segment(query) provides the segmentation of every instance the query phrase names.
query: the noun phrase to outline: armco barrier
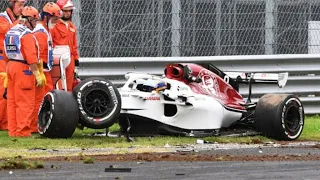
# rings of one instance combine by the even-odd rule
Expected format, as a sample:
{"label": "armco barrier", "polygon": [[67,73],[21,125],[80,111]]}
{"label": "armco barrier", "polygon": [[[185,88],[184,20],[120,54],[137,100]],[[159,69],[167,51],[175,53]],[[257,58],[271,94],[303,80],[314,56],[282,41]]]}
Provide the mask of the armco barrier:
{"label": "armco barrier", "polygon": [[[111,80],[115,84],[120,85],[124,83],[124,75],[128,72],[141,72],[160,75],[162,74],[166,63],[176,62],[195,63],[211,63],[213,64],[222,70],[227,71],[254,72],[289,72],[289,78],[285,88],[280,88],[273,84],[254,84],[252,92],[254,97],[259,97],[264,94],[269,93],[292,93],[298,95],[301,99],[305,108],[305,114],[320,114],[320,54],[289,54],[287,55],[253,55],[231,56],[214,56],[192,57],[130,57],[108,58],[81,58],[80,61],[81,66],[80,69],[79,74],[82,79],[85,78],[97,76],[104,77]],[[247,85],[241,85],[240,92],[244,97],[248,94]]]}

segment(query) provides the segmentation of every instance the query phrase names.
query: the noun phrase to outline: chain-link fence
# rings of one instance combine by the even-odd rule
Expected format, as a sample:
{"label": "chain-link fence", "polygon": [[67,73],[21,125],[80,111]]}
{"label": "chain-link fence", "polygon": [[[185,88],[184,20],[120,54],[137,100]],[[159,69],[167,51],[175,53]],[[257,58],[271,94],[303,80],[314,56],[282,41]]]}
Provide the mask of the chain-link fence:
{"label": "chain-link fence", "polygon": [[[314,0],[73,0],[77,8],[73,15],[73,21],[77,25],[80,53],[82,57],[111,57],[154,56],[202,56],[225,55],[247,55],[270,54],[295,54],[320,53],[320,22],[320,0]],[[29,4],[41,8],[47,0],[29,0]],[[0,9],[5,10],[5,0],[1,0]]]}

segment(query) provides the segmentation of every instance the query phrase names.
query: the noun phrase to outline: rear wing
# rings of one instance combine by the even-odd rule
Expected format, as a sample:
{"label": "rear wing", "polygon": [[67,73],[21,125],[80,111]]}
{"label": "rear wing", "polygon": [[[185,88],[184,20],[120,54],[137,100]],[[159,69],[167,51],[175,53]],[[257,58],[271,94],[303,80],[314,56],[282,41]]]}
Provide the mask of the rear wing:
{"label": "rear wing", "polygon": [[235,72],[229,71],[231,72],[225,72],[221,70],[212,64],[210,63],[203,63],[199,65],[201,65],[219,76],[232,86],[232,87],[238,91],[239,91],[239,83],[248,83],[249,85],[250,91],[252,83],[271,83],[278,84],[279,87],[282,88],[286,85],[288,78],[288,74],[287,72],[281,73],[264,73],[244,72]]}
{"label": "rear wing", "polygon": [[288,72],[280,73],[256,73],[236,72],[223,72],[227,75],[224,78],[224,80],[228,82],[229,78],[233,79],[239,83],[271,83],[278,84],[279,87],[282,88],[286,85],[288,78]]}

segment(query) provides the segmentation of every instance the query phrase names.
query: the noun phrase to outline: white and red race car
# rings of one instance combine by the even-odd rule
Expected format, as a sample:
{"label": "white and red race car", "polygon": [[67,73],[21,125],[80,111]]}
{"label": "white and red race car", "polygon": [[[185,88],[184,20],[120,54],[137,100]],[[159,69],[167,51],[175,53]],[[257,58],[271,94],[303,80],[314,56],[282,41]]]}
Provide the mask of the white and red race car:
{"label": "white and red race car", "polygon": [[[126,83],[121,87],[117,88],[108,80],[98,77],[89,78],[81,81],[70,93],[60,90],[53,90],[46,95],[40,108],[38,125],[40,134],[45,137],[64,138],[71,137],[78,125],[96,129],[108,128],[118,121],[122,133],[139,136],[157,134],[187,136],[209,136],[220,135],[224,132],[239,126],[250,128],[267,136],[279,140],[295,140],[301,135],[304,125],[304,109],[298,97],[292,94],[265,94],[256,102],[251,102],[251,84],[256,83],[275,83],[281,88],[287,83],[288,73],[253,73],[223,72],[211,64],[202,65],[189,63],[187,64],[175,63],[166,65],[164,75],[160,76],[142,73],[129,73],[125,75]],[[238,92],[240,83],[249,83],[249,95],[246,100]]]}

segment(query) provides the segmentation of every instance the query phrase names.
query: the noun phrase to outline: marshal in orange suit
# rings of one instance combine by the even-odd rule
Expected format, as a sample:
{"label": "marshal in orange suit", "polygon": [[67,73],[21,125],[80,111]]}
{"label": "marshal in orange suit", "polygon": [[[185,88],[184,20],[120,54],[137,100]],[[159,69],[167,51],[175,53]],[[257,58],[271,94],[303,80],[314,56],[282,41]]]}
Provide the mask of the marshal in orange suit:
{"label": "marshal in orange suit", "polygon": [[7,103],[8,125],[8,132],[9,136],[27,137],[31,136],[31,126],[33,119],[33,115],[35,104],[35,92],[36,86],[41,87],[45,86],[45,78],[44,74],[40,72],[38,67],[39,61],[37,42],[33,35],[32,31],[35,26],[37,21],[39,18],[39,14],[38,10],[30,6],[26,6],[23,10],[19,23],[11,28],[6,34],[4,44],[5,42],[5,52],[9,61],[7,67],[8,86]]}
{"label": "marshal in orange suit", "polygon": [[61,11],[60,7],[56,4],[52,2],[47,2],[44,6],[40,15],[41,21],[39,21],[33,31],[34,35],[37,39],[39,50],[39,57],[41,61],[43,67],[44,74],[46,78],[46,87],[36,87],[36,94],[35,107],[34,111],[33,116],[34,121],[32,121],[31,128],[32,132],[38,132],[37,127],[38,111],[43,98],[47,92],[51,91],[53,88],[52,80],[50,72],[52,68],[53,62],[53,49],[52,38],[49,30],[54,26],[61,16]]}
{"label": "marshal in orange suit", "polygon": [[[4,47],[4,41],[5,35],[11,27],[12,27],[18,23],[16,20],[21,14],[23,8],[25,3],[26,3],[26,0],[9,0],[8,3],[8,7],[4,12],[0,13],[0,73],[2,73],[6,72],[6,69],[7,59],[4,52],[5,52]],[[5,80],[0,77],[0,130],[6,130],[7,128],[7,102],[5,98],[3,96],[5,91],[5,87],[3,85]]]}
{"label": "marshal in orange suit", "polygon": [[71,22],[72,14],[72,13],[75,8],[71,0],[59,0],[55,3],[61,8],[62,12],[62,16],[61,18],[53,28],[51,32],[52,37],[54,46],[59,45],[68,45],[70,49],[71,57],[71,61],[69,65],[66,70],[67,85],[67,89],[68,91],[72,91],[75,75],[79,66],[79,58],[77,42],[76,35],[77,34],[75,25]]}

